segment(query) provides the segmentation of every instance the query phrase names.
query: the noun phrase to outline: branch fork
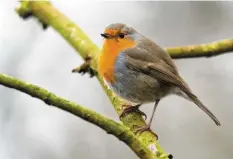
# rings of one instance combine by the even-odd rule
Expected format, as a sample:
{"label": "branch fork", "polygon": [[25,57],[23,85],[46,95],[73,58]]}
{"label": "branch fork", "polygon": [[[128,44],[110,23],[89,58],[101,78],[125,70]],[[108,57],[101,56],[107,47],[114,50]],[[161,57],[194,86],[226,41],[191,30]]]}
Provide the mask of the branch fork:
{"label": "branch fork", "polygon": [[89,73],[90,77],[91,78],[97,75],[97,71],[95,71],[95,70],[91,68],[91,62],[92,58],[89,56],[87,56],[84,58],[85,62],[81,65],[80,66],[73,69],[72,68],[72,73],[79,73],[83,75],[87,73]]}

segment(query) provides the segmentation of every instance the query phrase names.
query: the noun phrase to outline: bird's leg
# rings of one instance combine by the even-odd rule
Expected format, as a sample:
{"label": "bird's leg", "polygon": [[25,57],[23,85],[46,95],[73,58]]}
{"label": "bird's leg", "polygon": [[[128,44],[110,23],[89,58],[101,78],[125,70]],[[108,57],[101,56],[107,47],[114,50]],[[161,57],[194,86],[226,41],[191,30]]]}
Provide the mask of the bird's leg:
{"label": "bird's leg", "polygon": [[138,104],[134,106],[128,105],[124,105],[122,106],[127,106],[127,108],[125,108],[120,116],[121,117],[125,116],[126,114],[132,112],[136,112],[145,117],[145,121],[147,117],[147,115],[138,108],[143,104]]}
{"label": "bird's leg", "polygon": [[[148,124],[146,125],[148,126],[141,127],[137,129],[135,133],[138,134],[136,133],[141,133],[145,131],[151,131],[152,132],[150,128],[152,123],[155,112],[157,107],[160,100],[156,100],[154,105],[151,117]],[[154,135],[158,138],[157,134],[154,133]]]}

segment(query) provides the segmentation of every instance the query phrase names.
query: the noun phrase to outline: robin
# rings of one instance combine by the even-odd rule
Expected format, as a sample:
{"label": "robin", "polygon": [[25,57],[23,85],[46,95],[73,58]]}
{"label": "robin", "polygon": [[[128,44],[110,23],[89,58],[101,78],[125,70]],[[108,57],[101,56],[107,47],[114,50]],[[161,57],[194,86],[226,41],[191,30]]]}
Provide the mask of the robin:
{"label": "robin", "polygon": [[168,53],[154,42],[143,35],[131,27],[121,23],[115,23],[109,25],[101,35],[104,39],[102,50],[99,58],[98,65],[99,72],[100,74],[114,92],[121,97],[135,104],[124,109],[121,115],[122,116],[130,112],[135,111],[145,116],[147,115],[138,109],[142,104],[155,102],[152,114],[148,123],[147,126],[139,128],[136,133],[149,130],[157,107],[160,100],[166,96],[174,94],[182,97],[194,103],[210,117],[214,121],[217,126],[220,126],[220,122],[209,109],[205,107],[203,103],[195,96],[189,87],[179,74],[177,68]]}

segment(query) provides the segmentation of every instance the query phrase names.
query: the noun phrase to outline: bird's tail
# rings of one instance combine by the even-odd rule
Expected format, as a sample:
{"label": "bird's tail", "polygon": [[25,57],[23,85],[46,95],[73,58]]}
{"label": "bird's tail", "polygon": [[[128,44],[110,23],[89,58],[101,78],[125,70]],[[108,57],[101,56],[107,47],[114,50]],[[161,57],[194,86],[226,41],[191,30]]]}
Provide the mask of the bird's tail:
{"label": "bird's tail", "polygon": [[193,102],[202,110],[214,121],[217,126],[220,126],[221,125],[220,122],[214,114],[205,106],[204,105],[195,95],[188,90],[183,90],[185,94],[186,95],[188,96],[182,96],[186,98],[186,99],[188,98]]}

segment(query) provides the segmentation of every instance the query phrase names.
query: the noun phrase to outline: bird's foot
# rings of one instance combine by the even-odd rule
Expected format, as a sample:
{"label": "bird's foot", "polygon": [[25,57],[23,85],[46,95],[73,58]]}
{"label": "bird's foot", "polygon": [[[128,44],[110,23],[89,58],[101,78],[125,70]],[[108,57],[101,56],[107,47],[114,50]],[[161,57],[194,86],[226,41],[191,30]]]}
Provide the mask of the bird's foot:
{"label": "bird's foot", "polygon": [[149,125],[145,125],[147,126],[138,127],[135,132],[135,134],[139,134],[144,132],[147,131],[151,132],[156,138],[158,141],[158,135],[151,130]]}
{"label": "bird's foot", "polygon": [[141,115],[145,117],[145,121],[147,119],[147,115],[138,108],[142,105],[140,104],[139,104],[134,106],[128,105],[124,105],[122,106],[127,106],[127,108],[125,108],[120,116],[121,117],[122,117],[131,112],[135,112],[140,114]]}

